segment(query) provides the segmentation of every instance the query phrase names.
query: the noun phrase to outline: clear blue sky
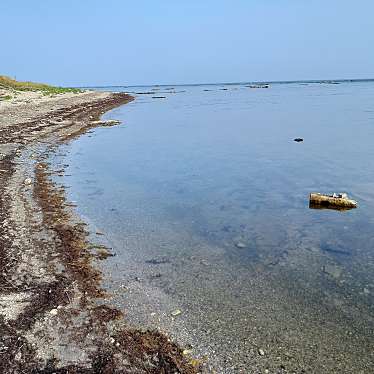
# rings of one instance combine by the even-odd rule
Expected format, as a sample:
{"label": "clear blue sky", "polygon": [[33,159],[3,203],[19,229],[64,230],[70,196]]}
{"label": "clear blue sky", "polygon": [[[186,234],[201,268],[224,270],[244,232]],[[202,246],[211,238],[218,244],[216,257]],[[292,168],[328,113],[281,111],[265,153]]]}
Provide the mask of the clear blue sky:
{"label": "clear blue sky", "polygon": [[109,85],[218,82],[344,78],[374,78],[374,0],[130,0],[0,0],[0,15],[1,44],[0,53],[0,74],[14,76],[18,79],[40,81],[63,85]]}

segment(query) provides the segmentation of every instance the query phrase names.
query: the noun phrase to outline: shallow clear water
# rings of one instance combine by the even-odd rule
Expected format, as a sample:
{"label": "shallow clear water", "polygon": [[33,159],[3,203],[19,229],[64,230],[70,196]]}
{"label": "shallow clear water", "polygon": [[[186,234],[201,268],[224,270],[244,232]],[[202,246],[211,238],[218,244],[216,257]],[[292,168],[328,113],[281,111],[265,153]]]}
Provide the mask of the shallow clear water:
{"label": "shallow clear water", "polygon": [[[128,310],[128,319],[136,324],[155,326],[170,333],[184,344],[191,344],[197,355],[206,355],[226,373],[252,366],[258,368],[278,368],[284,365],[291,369],[320,370],[324,367],[345,371],[350,366],[359,370],[372,361],[374,281],[374,104],[374,82],[335,84],[273,84],[269,89],[252,89],[242,85],[193,86],[133,88],[134,92],[157,91],[149,95],[138,94],[135,101],[106,114],[104,118],[122,119],[124,123],[118,127],[97,129],[73,142],[64,161],[70,165],[64,183],[70,185],[69,198],[77,202],[79,212],[95,229],[105,233],[104,239],[117,255],[101,264],[106,277],[106,284],[115,294],[113,303]],[[346,192],[359,202],[358,210],[342,211],[308,209],[308,194],[313,191],[329,193]],[[260,345],[267,352],[263,359],[256,351]],[[175,308],[183,313],[176,318],[169,315]],[[296,137],[305,138],[303,143],[293,142]],[[166,96],[162,100],[151,96]]]}

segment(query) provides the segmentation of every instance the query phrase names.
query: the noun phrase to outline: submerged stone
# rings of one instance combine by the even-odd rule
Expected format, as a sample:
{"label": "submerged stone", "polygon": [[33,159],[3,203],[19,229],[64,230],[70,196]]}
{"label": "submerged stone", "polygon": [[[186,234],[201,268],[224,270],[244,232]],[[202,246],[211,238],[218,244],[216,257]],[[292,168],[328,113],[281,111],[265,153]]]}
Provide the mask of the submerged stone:
{"label": "submerged stone", "polygon": [[177,310],[172,311],[171,314],[174,318],[175,317],[183,313],[182,312],[180,309],[175,309]]}
{"label": "submerged stone", "polygon": [[342,274],[343,270],[340,266],[327,264],[328,265],[324,265],[323,269],[324,273],[328,274],[330,276],[335,279],[340,278],[341,274]]}
{"label": "submerged stone", "polygon": [[242,242],[238,242],[234,244],[236,245],[235,246],[240,249],[243,249],[247,247],[248,246],[244,243]]}

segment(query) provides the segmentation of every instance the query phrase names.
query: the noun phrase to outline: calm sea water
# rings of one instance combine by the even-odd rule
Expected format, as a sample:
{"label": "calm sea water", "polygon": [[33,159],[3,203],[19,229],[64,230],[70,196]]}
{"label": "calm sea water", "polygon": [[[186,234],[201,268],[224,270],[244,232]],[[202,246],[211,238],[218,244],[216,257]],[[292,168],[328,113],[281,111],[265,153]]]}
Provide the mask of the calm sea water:
{"label": "calm sea water", "polygon": [[[136,101],[105,114],[105,118],[124,120],[120,127],[97,129],[72,143],[63,162],[70,165],[64,183],[71,186],[68,198],[77,202],[79,212],[91,225],[93,233],[98,230],[105,234],[92,240],[104,241],[116,255],[102,263],[106,286],[113,292],[113,303],[127,310],[127,317],[133,324],[158,328],[170,334],[200,357],[206,355],[219,372],[250,372],[249,367],[260,370],[305,370],[309,372],[364,372],[373,363],[374,271],[374,82],[334,84],[305,83],[273,84],[267,89],[252,89],[242,85],[230,85],[123,88],[136,93]],[[358,209],[343,212],[308,209],[308,194],[314,191],[327,193],[346,192],[359,202]],[[305,138],[301,144],[292,140],[297,137]],[[177,316],[171,315],[177,308],[182,312]],[[258,354],[259,347],[265,351],[264,357]],[[138,94],[151,91],[155,94]]]}

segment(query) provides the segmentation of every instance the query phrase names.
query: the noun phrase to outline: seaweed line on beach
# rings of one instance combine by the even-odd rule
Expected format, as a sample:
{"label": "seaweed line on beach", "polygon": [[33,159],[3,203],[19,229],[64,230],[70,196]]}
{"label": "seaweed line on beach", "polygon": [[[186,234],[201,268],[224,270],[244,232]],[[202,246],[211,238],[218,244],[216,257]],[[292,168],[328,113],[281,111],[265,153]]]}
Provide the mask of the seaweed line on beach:
{"label": "seaweed line on beach", "polygon": [[[48,157],[57,150],[59,145],[67,142],[97,126],[97,121],[104,112],[131,101],[132,97],[123,93],[117,93],[75,104],[73,98],[70,105],[35,116],[29,121],[2,126],[0,132],[0,143],[2,155],[0,162],[0,233],[0,373],[197,373],[198,362],[185,356],[181,348],[175,344],[166,336],[156,331],[140,331],[127,326],[122,312],[106,304],[104,292],[100,285],[101,275],[92,262],[96,258],[90,251],[87,232],[66,201],[63,187],[57,186],[52,177],[56,173],[49,164]],[[64,173],[64,168],[57,173]]]}

